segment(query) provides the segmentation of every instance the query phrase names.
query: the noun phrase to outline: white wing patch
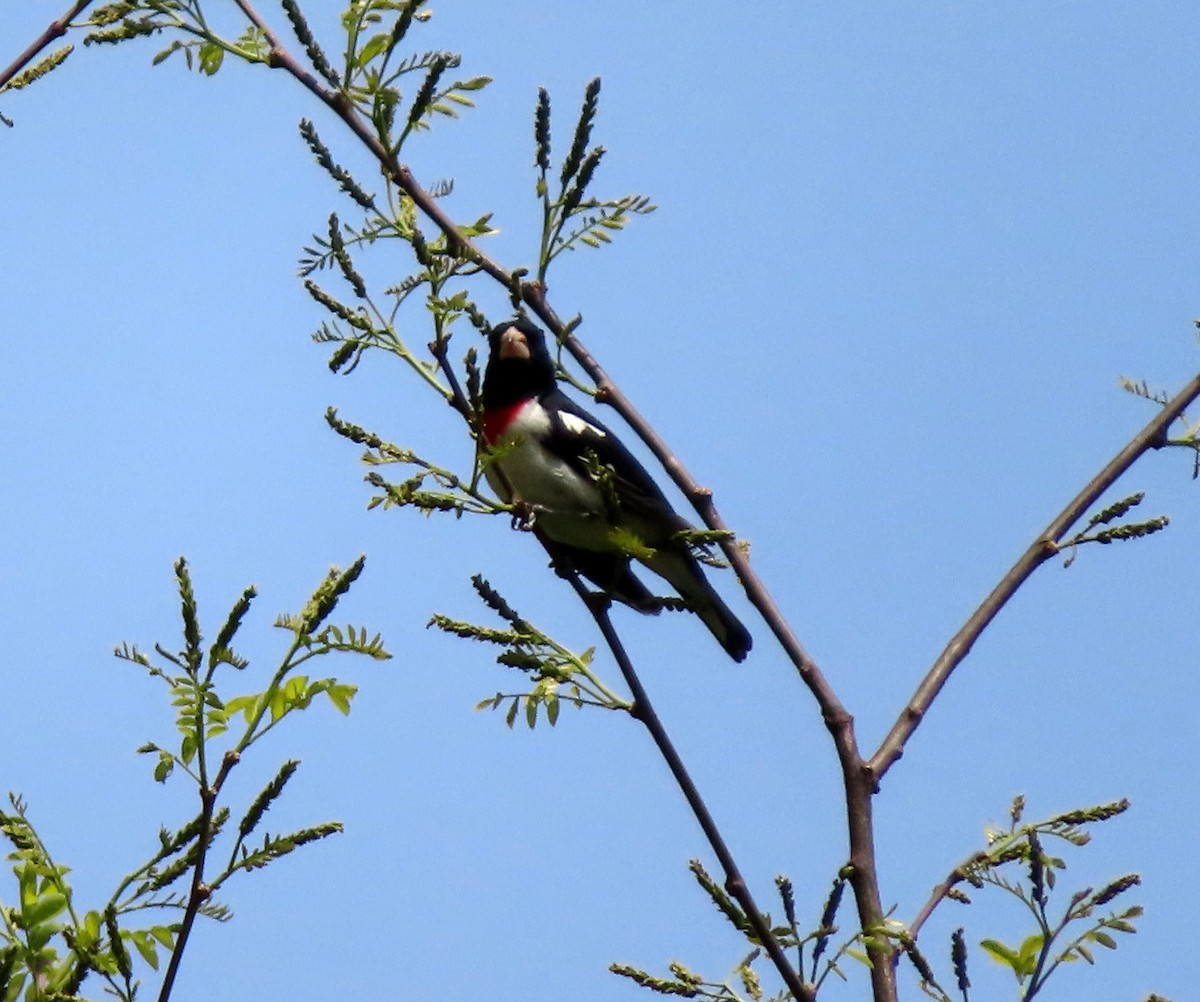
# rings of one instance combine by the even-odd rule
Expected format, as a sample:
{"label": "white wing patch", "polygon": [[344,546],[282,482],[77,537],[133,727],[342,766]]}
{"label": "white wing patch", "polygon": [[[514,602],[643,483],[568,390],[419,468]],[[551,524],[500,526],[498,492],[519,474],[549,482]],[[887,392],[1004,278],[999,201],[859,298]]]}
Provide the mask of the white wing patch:
{"label": "white wing patch", "polygon": [[565,428],[578,435],[590,434],[599,438],[606,438],[605,432],[583,418],[568,412],[560,412],[558,416]]}

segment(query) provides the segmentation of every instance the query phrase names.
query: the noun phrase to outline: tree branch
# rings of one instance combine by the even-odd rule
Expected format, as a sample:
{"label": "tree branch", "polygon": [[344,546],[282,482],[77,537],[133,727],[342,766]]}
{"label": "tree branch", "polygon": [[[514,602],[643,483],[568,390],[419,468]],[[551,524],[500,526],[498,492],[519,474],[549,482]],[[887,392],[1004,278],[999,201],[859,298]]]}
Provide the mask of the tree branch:
{"label": "tree branch", "polygon": [[800,1002],[816,1002],[815,992],[792,966],[756,904],[750,890],[707,807],[655,710],[609,617],[607,596],[590,592],[573,571],[566,571],[565,576],[591,613],[619,667],[633,698],[632,716],[645,726],[676,781],[723,870],[725,889],[738,903],[759,940],[794,998]]}
{"label": "tree branch", "polygon": [[168,1002],[192,928],[200,909],[210,896],[212,890],[204,883],[204,869],[208,850],[212,837],[212,822],[216,800],[230,771],[238,763],[238,753],[231,751],[226,753],[215,781],[210,787],[206,783],[206,776],[202,777],[200,787],[201,811],[197,837],[197,854],[193,867],[192,881],[187,902],[160,990],[157,1002]]}
{"label": "tree branch", "polygon": [[36,39],[6,68],[0,72],[0,89],[10,81],[47,46],[67,33],[71,21],[90,5],[94,0],[78,0],[59,18],[51,22],[40,36]]}
{"label": "tree branch", "polygon": [[986,852],[978,852],[965,863],[958,866],[940,883],[932,891],[929,898],[908,927],[908,932],[914,942],[918,939],[920,930],[939,904],[948,897],[955,886],[967,878],[968,869],[971,864],[983,862],[989,858]]}
{"label": "tree branch", "polygon": [[865,767],[877,784],[902,755],[907,742],[920,724],[932,703],[955,669],[965,658],[980,635],[1031,574],[1046,561],[1058,553],[1060,540],[1086,512],[1141,456],[1165,442],[1167,429],[1200,394],[1200,374],[1197,374],[1081,491],[1035,540],[946,646],[916,690],[904,710]]}

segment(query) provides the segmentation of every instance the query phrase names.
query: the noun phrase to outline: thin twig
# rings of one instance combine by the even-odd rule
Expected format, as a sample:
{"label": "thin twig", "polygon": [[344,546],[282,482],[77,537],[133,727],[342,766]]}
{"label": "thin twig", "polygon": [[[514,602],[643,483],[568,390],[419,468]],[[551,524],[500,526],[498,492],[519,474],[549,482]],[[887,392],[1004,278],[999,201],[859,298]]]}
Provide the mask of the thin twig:
{"label": "thin twig", "polygon": [[939,904],[948,897],[953,888],[967,878],[968,868],[973,864],[984,862],[989,858],[986,852],[980,852],[972,856],[968,862],[958,866],[939,884],[933,889],[929,898],[909,926],[907,930],[913,941],[917,940],[920,930]]}
{"label": "thin twig", "polygon": [[78,0],[59,18],[51,22],[40,36],[36,39],[5,69],[0,74],[0,89],[11,80],[47,46],[67,33],[72,20],[85,10],[95,0]]}
{"label": "thin twig", "polygon": [[946,646],[918,687],[899,718],[866,766],[877,784],[902,755],[907,742],[920,724],[930,706],[957,666],[963,661],[982,632],[1032,573],[1046,561],[1059,552],[1058,544],[1070,529],[1121,476],[1146,452],[1163,444],[1167,429],[1200,394],[1200,374],[1197,374],[1082,490],[1041,533]]}
{"label": "thin twig", "polygon": [[784,952],[759,909],[722,835],[655,710],[641,681],[608,614],[609,599],[603,595],[590,592],[574,572],[566,572],[566,577],[594,618],[619,667],[633,698],[632,716],[645,726],[676,781],[723,870],[725,890],[738,902],[754,931],[794,998],[803,1002],[815,1002],[815,993],[788,961]]}
{"label": "thin twig", "polygon": [[165,1002],[169,1000],[190,934],[200,909],[210,896],[211,890],[204,881],[204,867],[212,835],[211,826],[216,800],[231,769],[237,764],[239,757],[235,751],[226,752],[217,777],[211,786],[200,783],[201,812],[197,835],[197,855],[193,865],[192,881],[189,896],[159,993],[158,1002]]}

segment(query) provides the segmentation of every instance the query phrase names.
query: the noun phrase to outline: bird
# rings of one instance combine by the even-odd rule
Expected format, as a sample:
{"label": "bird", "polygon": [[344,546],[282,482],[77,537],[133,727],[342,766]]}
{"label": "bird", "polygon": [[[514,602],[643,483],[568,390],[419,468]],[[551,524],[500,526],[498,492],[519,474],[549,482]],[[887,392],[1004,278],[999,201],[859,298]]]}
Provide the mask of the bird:
{"label": "bird", "polygon": [[713,587],[681,533],[694,527],[675,511],[651,475],[608,427],[560,391],[545,332],[522,314],[489,330],[489,354],[481,391],[484,474],[499,498],[526,511],[556,566],[564,565],[583,575],[611,597],[643,613],[656,614],[665,606],[632,571],[632,558],[667,581],[737,663],[743,661],[752,647],[751,635]]}

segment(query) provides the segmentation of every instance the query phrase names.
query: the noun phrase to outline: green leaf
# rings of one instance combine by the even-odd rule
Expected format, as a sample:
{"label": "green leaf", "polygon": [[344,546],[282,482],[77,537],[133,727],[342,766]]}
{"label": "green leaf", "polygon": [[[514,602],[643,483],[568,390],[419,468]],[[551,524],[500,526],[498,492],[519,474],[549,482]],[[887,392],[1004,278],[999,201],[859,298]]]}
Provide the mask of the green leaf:
{"label": "green leaf", "polygon": [[95,910],[91,910],[86,913],[82,924],[77,931],[77,939],[85,945],[90,946],[99,940],[101,925],[101,915]]}
{"label": "green leaf", "polygon": [[1088,935],[1088,939],[1108,949],[1113,950],[1117,950],[1117,943],[1113,938],[1103,931],[1097,930],[1092,932]]}
{"label": "green leaf", "polygon": [[1036,955],[1041,949],[1043,942],[1043,936],[1039,933],[1034,933],[1027,937],[1022,943],[1019,954],[1023,957],[1031,957]]}
{"label": "green leaf", "polygon": [[997,940],[991,939],[986,939],[980,942],[980,947],[994,959],[1012,968],[1015,972],[1020,973],[1020,960],[1016,951]]}
{"label": "green leaf", "polygon": [[152,60],[152,65],[159,65],[175,52],[185,47],[183,42],[179,40],[175,40],[166,48],[157,53]]}
{"label": "green leaf", "polygon": [[277,688],[271,695],[270,700],[270,714],[272,723],[276,722],[280,719],[287,713],[288,709],[286,698],[284,692]]}
{"label": "green leaf", "polygon": [[35,952],[42,950],[54,935],[61,931],[63,924],[54,922],[47,922],[40,924],[32,925],[28,927],[26,935],[29,949]]}
{"label": "green leaf", "polygon": [[3,997],[4,1002],[14,1002],[21,995],[21,991],[25,984],[27,977],[26,973],[22,972],[11,978],[7,991]]}
{"label": "green leaf", "polygon": [[184,735],[181,744],[180,760],[186,765],[190,764],[196,753],[198,745],[195,733],[188,733]]}
{"label": "green leaf", "polygon": [[377,34],[368,40],[365,44],[361,46],[354,60],[354,66],[361,68],[381,54],[392,42],[391,31]]}
{"label": "green leaf", "polygon": [[338,710],[344,715],[348,715],[351,708],[351,702],[357,691],[357,685],[339,683],[329,687],[326,692],[327,696]]}
{"label": "green leaf", "polygon": [[155,781],[162,783],[173,773],[175,762],[173,755],[165,750],[160,750],[158,762],[156,763],[153,774]]}
{"label": "green leaf", "polygon": [[243,714],[245,721],[250,722],[257,713],[259,701],[263,697],[260,695],[236,697],[226,702],[225,709],[231,718],[239,709]]}
{"label": "green leaf", "polygon": [[158,955],[155,941],[146,931],[133,931],[129,936],[138,952],[142,957],[154,970],[158,970]]}
{"label": "green leaf", "polygon": [[67,908],[68,898],[59,891],[46,891],[28,904],[23,902],[21,913],[23,923],[27,929],[46,922]]}
{"label": "green leaf", "polygon": [[200,71],[206,75],[212,76],[216,74],[221,67],[224,57],[224,49],[216,43],[207,42],[200,45],[198,51]]}

